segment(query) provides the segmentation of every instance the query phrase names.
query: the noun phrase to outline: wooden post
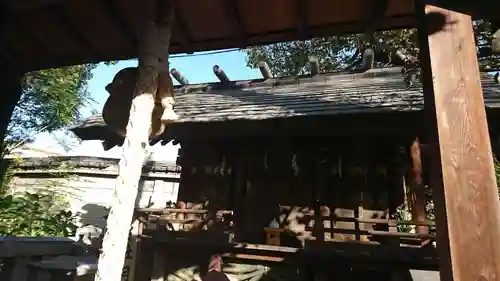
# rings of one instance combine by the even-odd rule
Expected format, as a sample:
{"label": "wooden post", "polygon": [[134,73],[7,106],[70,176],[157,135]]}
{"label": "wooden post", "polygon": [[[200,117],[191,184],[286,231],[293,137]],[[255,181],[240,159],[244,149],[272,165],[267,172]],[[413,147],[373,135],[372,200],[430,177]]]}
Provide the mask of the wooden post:
{"label": "wooden post", "polygon": [[[433,157],[431,173],[437,224],[437,244],[440,261],[440,273],[442,281],[496,281],[500,280],[500,210],[482,90],[481,86],[471,16],[425,4],[422,0],[416,0],[416,10],[419,17],[419,28],[421,52],[420,58],[424,75],[425,110],[430,131],[428,144]],[[446,21],[444,28],[438,25]]]}
{"label": "wooden post", "polygon": [[163,102],[169,100],[173,102],[173,96],[164,99],[161,92],[164,86],[165,79],[169,78],[168,55],[171,33],[171,29],[174,19],[174,11],[171,0],[144,0],[144,6],[145,20],[144,37],[141,41],[138,70],[139,75],[130,111],[130,115],[121,159],[119,165],[119,174],[116,181],[114,194],[110,212],[107,222],[107,229],[103,243],[103,251],[99,258],[98,269],[95,279],[97,281],[117,281],[121,279],[127,245],[138,189],[138,185],[141,175],[143,163],[145,159],[152,113],[155,101],[158,95],[162,96],[162,105],[171,112],[171,105]]}
{"label": "wooden post", "polygon": [[234,176],[234,199],[234,229],[235,241],[240,242],[245,238],[245,212],[246,202],[247,180],[247,167],[244,156],[244,152],[242,150],[238,150],[237,157],[241,157],[240,159],[236,160],[236,164],[233,170]]}
{"label": "wooden post", "polygon": [[409,196],[408,197],[409,201],[409,205],[412,217],[412,220],[416,225],[415,229],[417,233],[428,233],[428,227],[423,225],[426,220],[426,205],[425,188],[422,175],[422,163],[421,156],[420,143],[418,138],[416,138],[411,145],[409,149],[409,153],[411,161],[411,166],[410,173],[408,177]]}
{"label": "wooden post", "polygon": [[161,247],[155,249],[154,252],[152,271],[151,278],[150,276],[150,281],[164,281],[165,279],[165,253]]}

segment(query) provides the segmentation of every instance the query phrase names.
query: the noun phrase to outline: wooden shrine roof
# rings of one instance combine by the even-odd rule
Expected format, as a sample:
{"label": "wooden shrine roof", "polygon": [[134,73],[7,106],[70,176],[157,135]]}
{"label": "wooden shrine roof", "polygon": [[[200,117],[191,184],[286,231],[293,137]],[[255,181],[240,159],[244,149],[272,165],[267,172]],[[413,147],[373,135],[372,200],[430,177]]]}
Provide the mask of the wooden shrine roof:
{"label": "wooden shrine roof", "polygon": [[[137,57],[137,45],[140,32],[139,14],[150,1],[134,0],[0,0],[0,63],[14,66],[24,71],[84,63],[127,59]],[[363,32],[368,24],[362,22],[370,12],[369,0],[202,0],[175,0],[177,19],[174,27],[171,48],[171,54],[231,48],[243,48],[248,46],[346,33]],[[385,18],[379,25],[380,29],[411,27],[415,25],[413,0],[389,0]],[[442,3],[446,6],[460,6],[465,10],[480,10],[481,15],[488,11],[496,15],[500,5],[499,1],[441,0],[432,3]],[[374,0],[378,6],[380,0]]]}
{"label": "wooden shrine roof", "polygon": [[[363,73],[349,73],[345,72],[320,74],[314,77],[284,78],[266,81],[258,80],[238,81],[228,85],[214,84],[194,85],[180,90],[176,97],[175,111],[180,117],[179,123],[194,122],[207,122],[237,120],[258,120],[276,118],[284,118],[302,116],[362,113],[375,113],[391,111],[414,111],[423,109],[423,97],[421,84],[416,81],[410,86],[404,81],[400,66],[390,68],[372,69]],[[486,107],[500,108],[500,85],[491,77],[484,76],[482,81]]]}
{"label": "wooden shrine roof", "polygon": [[[423,107],[423,94],[421,85],[417,80],[410,86],[404,80],[399,66],[390,68],[372,69],[363,73],[326,73],[311,77],[285,78],[277,79],[236,81],[225,84],[219,82],[205,84],[189,85],[177,88],[175,111],[180,117],[178,123],[170,126],[182,126],[182,124],[195,123],[246,120],[259,120],[307,116],[343,115],[347,114],[421,111]],[[122,139],[109,131],[100,115],[94,115],[71,129],[78,137],[84,140],[92,139],[111,140],[115,143]],[[493,77],[482,73],[482,83],[486,108],[500,108],[500,86]],[[171,140],[174,136],[164,136],[163,140]]]}

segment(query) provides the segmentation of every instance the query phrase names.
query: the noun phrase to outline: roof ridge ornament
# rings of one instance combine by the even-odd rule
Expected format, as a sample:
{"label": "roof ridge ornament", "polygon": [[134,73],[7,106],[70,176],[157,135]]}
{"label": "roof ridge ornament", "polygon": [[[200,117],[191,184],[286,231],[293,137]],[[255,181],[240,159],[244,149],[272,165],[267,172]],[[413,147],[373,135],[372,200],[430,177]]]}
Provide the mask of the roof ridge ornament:
{"label": "roof ridge ornament", "polygon": [[308,59],[308,63],[310,71],[311,76],[315,76],[319,74],[320,74],[319,60],[318,59],[316,56],[309,56]]}
{"label": "roof ridge ornament", "polygon": [[260,61],[259,64],[259,69],[264,79],[269,79],[273,78],[273,75],[266,61]]}
{"label": "roof ridge ornament", "polygon": [[170,73],[174,78],[180,85],[185,86],[189,84],[189,82],[180,72],[175,69],[177,68],[172,68],[170,71]]}
{"label": "roof ridge ornament", "polygon": [[218,66],[220,65],[214,65],[213,67],[213,71],[214,73],[217,77],[221,83],[225,84],[230,82],[230,80],[223,70],[223,69]]}
{"label": "roof ridge ornament", "polygon": [[492,36],[491,46],[492,50],[492,53],[497,54],[499,54],[500,52],[500,29],[498,29]]}
{"label": "roof ridge ornament", "polygon": [[403,77],[404,82],[405,82],[407,87],[409,88],[413,86],[415,81],[415,80],[419,80],[420,76],[420,70],[421,70],[418,66],[414,65],[407,65],[401,69],[401,73]]}

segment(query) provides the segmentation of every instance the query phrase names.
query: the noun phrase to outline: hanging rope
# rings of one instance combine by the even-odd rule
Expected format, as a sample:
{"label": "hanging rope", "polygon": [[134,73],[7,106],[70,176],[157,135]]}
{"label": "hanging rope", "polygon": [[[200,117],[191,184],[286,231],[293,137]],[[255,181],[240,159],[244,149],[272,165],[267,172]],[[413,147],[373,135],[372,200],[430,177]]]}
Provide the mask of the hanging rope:
{"label": "hanging rope", "polygon": [[[158,88],[158,78],[161,73],[168,73],[168,52],[171,34],[170,28],[174,19],[173,7],[170,0],[157,1],[153,0],[143,1],[145,9],[151,9],[146,11],[145,20],[144,37],[141,42],[138,67],[139,75],[131,107],[121,159],[119,163],[119,174],[115,183],[115,188],[111,205],[111,210],[107,220],[107,229],[103,241],[102,253],[99,258],[98,269],[95,277],[95,281],[120,281],[122,273],[131,224],[142,170],[142,166],[147,153],[148,139],[152,113]],[[156,18],[157,14],[162,16],[161,21]]]}

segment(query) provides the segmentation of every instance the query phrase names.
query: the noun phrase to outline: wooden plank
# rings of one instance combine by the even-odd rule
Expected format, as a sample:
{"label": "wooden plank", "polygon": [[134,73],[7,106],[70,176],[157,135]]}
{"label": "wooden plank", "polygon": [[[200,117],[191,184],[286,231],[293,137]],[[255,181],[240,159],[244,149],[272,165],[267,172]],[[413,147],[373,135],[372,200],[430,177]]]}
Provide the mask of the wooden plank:
{"label": "wooden plank", "polygon": [[[429,221],[419,222],[415,222],[403,220],[376,219],[364,218],[362,219],[358,218],[344,217],[338,216],[334,215],[325,217],[326,216],[321,216],[326,220],[333,220],[337,222],[352,222],[365,223],[378,224],[397,225],[401,225],[434,226],[435,224],[436,223]],[[314,219],[314,216],[310,215],[306,215],[303,217],[310,220]]]}
{"label": "wooden plank", "polygon": [[417,270],[410,270],[410,273],[413,281],[440,281],[440,277],[438,272],[433,271]]}
{"label": "wooden plank", "polygon": [[68,255],[75,248],[74,243],[75,241],[69,238],[43,237],[0,237],[0,258],[25,257],[35,256]]}
{"label": "wooden plank", "polygon": [[[182,213],[186,214],[207,214],[209,210],[195,209],[180,209],[160,208],[135,208],[136,212],[147,213],[151,213],[172,214]],[[218,214],[219,213],[223,215],[232,215],[234,211],[228,210],[218,210]]]}
{"label": "wooden plank", "polygon": [[239,254],[225,253],[220,255],[225,258],[248,260],[256,261],[271,262],[283,262],[286,260],[282,257],[265,256],[259,255]]}
{"label": "wooden plank", "polygon": [[470,16],[430,5],[425,5],[423,1],[417,1],[416,9],[421,23],[419,27],[421,53],[420,57],[424,73],[425,110],[430,131],[428,144],[433,156],[431,174],[436,212],[441,280],[485,280],[492,281],[500,279],[500,209],[492,159],[492,155],[482,92],[471,18]]}
{"label": "wooden plank", "polygon": [[136,281],[137,279],[136,274],[137,276],[138,268],[137,268],[139,257],[139,249],[140,237],[142,234],[144,224],[139,221],[138,219],[134,221],[129,239],[131,244],[131,254],[132,258],[130,261],[126,261],[127,264],[130,265],[129,278],[130,281]]}
{"label": "wooden plank", "polygon": [[150,279],[152,281],[164,281],[165,279],[166,272],[165,271],[165,253],[161,248],[157,248],[154,252],[152,275]]}
{"label": "wooden plank", "polygon": [[[24,170],[16,171],[15,174],[16,176],[31,177],[35,177],[40,176],[44,177],[56,175],[68,175],[66,174],[75,175],[88,176],[108,178],[114,178],[118,175],[117,171],[94,170],[82,169],[53,169],[49,170],[37,169],[31,170]],[[159,173],[150,172],[146,173],[142,173],[141,177],[145,179],[166,179],[170,182],[180,182],[180,178],[173,172],[165,174],[166,173]]]}
{"label": "wooden plank", "polygon": [[[169,241],[168,246],[178,250],[191,251],[200,251],[205,249],[209,249],[214,252],[221,252],[228,256],[233,256],[249,260],[254,260],[280,262],[286,262],[304,260],[310,260],[318,257],[350,260],[354,262],[362,261],[372,265],[383,266],[388,264],[392,267],[398,267],[433,270],[437,270],[437,261],[435,249],[431,247],[427,248],[393,247],[389,245],[349,242],[330,242],[326,243],[313,241],[307,241],[305,249],[279,246],[236,243],[223,243],[200,241],[178,240],[180,241]],[[157,239],[156,242],[164,242]]]}

